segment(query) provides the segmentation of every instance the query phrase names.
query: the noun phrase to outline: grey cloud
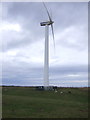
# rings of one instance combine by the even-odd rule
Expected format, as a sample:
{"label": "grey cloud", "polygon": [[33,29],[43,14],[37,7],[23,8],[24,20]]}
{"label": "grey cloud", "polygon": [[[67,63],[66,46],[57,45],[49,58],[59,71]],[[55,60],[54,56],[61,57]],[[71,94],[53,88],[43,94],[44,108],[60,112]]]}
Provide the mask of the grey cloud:
{"label": "grey cloud", "polygon": [[[29,85],[27,84],[32,85],[43,85],[43,68],[41,67],[37,68],[33,67],[33,69],[29,64],[28,66],[24,64],[23,63],[23,67],[22,65],[21,67],[17,65],[17,67],[15,66],[13,67],[9,65],[10,66],[6,65],[8,66],[4,66],[3,71],[3,81],[2,79],[3,84],[8,83],[6,84],[12,85],[10,84],[15,85]],[[86,77],[87,71],[87,66],[86,66],[80,65],[82,66],[69,66],[65,67],[67,66],[64,67],[62,66],[50,68],[50,83],[53,83],[54,85],[58,83],[59,82],[60,84],[59,85],[65,82],[66,80],[67,84],[66,82],[67,86],[69,83],[69,87],[72,84],[73,80],[78,80],[80,83],[80,80],[87,80],[87,75]],[[68,75],[71,74],[69,75],[74,74],[80,74],[84,76],[82,77],[83,76],[79,76],[76,78],[64,77],[64,75]],[[71,83],[69,82],[72,81]]]}
{"label": "grey cloud", "polygon": [[76,49],[77,50],[82,51],[86,49],[88,49],[88,30],[87,26],[88,28],[87,24],[86,26],[81,25],[83,26],[78,25],[74,25],[72,26],[67,28],[60,33],[62,35],[58,35],[61,36],[57,39],[56,43],[57,41],[59,45],[60,44],[62,46],[67,47],[72,49]]}
{"label": "grey cloud", "polygon": [[[27,64],[23,62],[24,63],[19,64],[21,63],[15,65],[11,65],[7,64],[6,66],[3,66],[3,77],[9,75],[11,76],[12,75],[16,76],[18,79],[18,75],[20,75],[21,78],[28,76],[32,78],[33,77],[37,77],[37,78],[41,76],[43,76],[43,71],[44,73],[43,69],[44,71],[43,67],[35,67],[34,65],[32,66],[31,64]],[[72,74],[83,73],[81,74],[86,73],[88,73],[88,66],[86,65],[79,65],[75,66],[74,65],[70,66],[62,66],[54,67],[50,67],[49,70],[51,77],[53,75],[57,75],[58,74],[59,75],[68,74]]]}
{"label": "grey cloud", "polygon": [[[16,33],[16,39],[12,40],[11,39],[11,43],[7,44],[8,49],[9,47],[13,48],[18,47],[23,44],[25,45],[26,43],[26,46],[28,42],[36,41],[36,39],[39,40],[43,38],[44,36],[43,31],[44,33],[44,29],[40,26],[40,22],[46,19],[46,21],[48,17],[44,7],[43,4],[38,2],[39,3],[28,2],[30,3],[21,2],[17,2],[13,3],[12,2],[8,3],[4,3],[2,4],[3,8],[7,7],[7,15],[3,17],[3,20],[6,20],[10,22],[11,23],[15,23],[17,22],[21,24],[22,28],[24,31],[23,34],[25,34],[24,32],[27,31],[31,31],[32,35],[33,36],[34,36],[32,40],[30,38],[29,33],[26,38],[22,38],[22,36],[20,41],[16,40],[17,38],[18,40],[18,33],[17,35]],[[73,3],[64,3],[58,2],[60,3],[51,2],[53,3],[46,3],[48,9],[52,11],[53,15],[53,20],[54,18],[55,25],[54,27],[55,31],[64,29],[70,26],[77,25],[79,25],[87,23],[87,3],[77,3],[79,2]],[[75,45],[77,46],[71,44],[71,45],[66,42],[63,44],[73,48],[75,47],[79,48],[81,46]],[[8,36],[7,39],[10,39],[10,36]],[[86,27],[85,31],[87,29]],[[14,34],[13,38],[14,37],[15,36]],[[85,24],[84,26],[86,26]],[[64,41],[63,39],[62,41]],[[83,41],[85,41],[84,39]],[[5,37],[4,38],[5,40]]]}
{"label": "grey cloud", "polygon": [[[40,26],[40,22],[47,20],[48,17],[46,12],[42,3],[16,3],[12,2],[14,3],[3,3],[3,21],[7,21],[11,23],[19,23],[21,26],[23,31],[24,32],[20,33],[10,32],[4,33],[3,38],[3,45],[4,51],[8,51],[6,50],[11,49],[17,48],[15,49],[22,47],[24,48],[37,40],[38,41],[43,39],[44,35],[44,28]],[[56,32],[58,31],[62,32],[63,31],[67,28],[74,25],[75,26],[84,26],[85,30],[86,31],[87,29],[87,4],[89,3],[59,3],[53,2],[51,3],[45,3],[47,4],[47,8],[52,11],[53,19],[55,23],[54,28],[54,29]],[[35,85],[40,83],[36,82],[39,80],[42,84],[43,78],[43,65],[42,67],[40,63],[40,68],[38,64],[38,68],[34,63],[28,63],[19,61],[14,58],[14,60],[9,61],[5,63],[3,61],[3,83],[14,84],[26,84],[25,82],[27,81],[27,84],[34,84]],[[65,65],[67,66],[62,66],[50,67],[50,76],[51,78],[57,76],[62,76],[65,74],[77,74],[81,73],[83,75],[85,72],[87,75],[88,70],[87,65],[76,65],[78,66],[71,65],[73,66]],[[80,39],[77,43],[73,45],[66,42],[66,38],[65,40],[60,40],[58,44],[62,46],[64,45],[66,47],[77,48],[83,50],[87,47],[86,40],[85,41],[84,36],[82,37],[80,37]],[[82,80],[86,79],[86,77],[83,77]],[[14,57],[19,57],[19,55],[18,55]],[[6,10],[6,14],[5,12],[4,10]],[[21,57],[25,57],[27,56],[23,56]],[[86,35],[86,33],[85,32],[85,37]],[[80,80],[81,78],[78,77]],[[6,42],[6,46],[5,44]],[[37,81],[36,79],[37,77]]]}
{"label": "grey cloud", "polygon": [[[74,23],[74,25],[78,25],[87,23],[88,14],[87,9],[88,3],[82,3],[77,2],[73,3],[59,3],[58,6],[59,9],[56,9],[55,13],[56,12],[55,16],[56,15],[55,19],[56,23],[56,25],[55,26],[59,28],[57,29],[63,29],[69,26],[72,26]],[[57,18],[58,15],[58,20]],[[54,14],[54,11],[53,12]]]}
{"label": "grey cloud", "polygon": [[[20,24],[23,31],[23,33],[14,32],[10,31],[9,33],[9,31],[5,33],[5,31],[3,37],[2,35],[3,41],[2,39],[3,43],[3,51],[5,51],[9,49],[17,48],[18,46],[18,48],[29,44],[30,42],[30,44],[35,41],[41,40],[44,36],[43,32],[44,30],[40,25],[41,19],[42,21],[41,17],[42,19],[42,14],[40,14],[42,11],[40,7],[39,7],[41,3],[25,3],[25,2],[23,3],[19,2],[21,3],[16,3],[12,2],[14,3],[3,3],[2,8],[3,6],[3,12],[6,7],[7,9],[7,14],[4,15],[3,20],[5,20],[13,24],[18,23]],[[8,43],[7,44],[7,45],[4,44]]]}
{"label": "grey cloud", "polygon": [[[60,74],[71,73],[79,73],[82,72],[80,73],[87,72],[88,72],[88,66],[86,65],[79,65],[73,66],[75,65],[69,66],[71,65],[67,66],[60,66],[53,68],[51,68],[52,75],[54,72]],[[55,70],[56,71],[54,71],[54,70]]]}
{"label": "grey cloud", "polygon": [[27,3],[23,2],[25,3],[22,2],[18,3],[20,2],[16,3],[17,2],[13,3],[6,3],[8,8],[8,10],[6,18],[3,19],[6,20],[7,20],[11,22],[17,21],[15,22],[20,22],[24,28],[24,29],[27,28],[25,29],[30,29],[30,27],[33,31],[33,27],[35,29],[34,27],[39,25],[40,20],[42,17],[40,13],[43,11],[40,9],[40,4],[42,3],[34,3],[30,2],[30,3],[25,2]]}
{"label": "grey cloud", "polygon": [[[3,44],[2,44],[2,50],[4,52],[11,49],[16,49],[17,48],[23,47],[27,45],[27,46],[33,42],[32,38],[30,38],[29,36],[28,37],[26,36],[22,38],[22,35],[20,35],[18,36],[17,34],[19,33],[15,33],[13,36],[10,31],[10,34],[7,35],[8,37],[5,36],[3,37],[3,41],[2,42]],[[11,35],[10,34],[11,34]],[[5,45],[6,44],[6,45]]]}
{"label": "grey cloud", "polygon": [[10,49],[15,49],[23,47],[25,47],[31,44],[35,41],[42,39],[40,36],[37,36],[37,40],[36,37],[36,33],[32,33],[32,30],[28,31],[23,30],[22,32],[11,31],[5,32],[4,33],[3,35],[2,33],[2,51],[6,51]]}
{"label": "grey cloud", "polygon": [[[87,11],[87,7],[88,3],[81,3],[77,2],[73,3],[64,3],[58,2],[60,3],[51,2],[53,3],[46,3],[48,9],[52,11],[53,15],[53,18],[55,22],[55,29],[59,29],[58,28],[64,29],[64,28],[74,24],[79,24],[79,26],[82,22],[82,24],[86,22],[84,21],[87,21],[88,14]],[[8,11],[7,15],[5,19],[11,20],[12,21],[16,20],[17,21],[23,21],[24,28],[29,29],[29,27],[32,26],[32,27],[33,29],[34,24],[36,26],[40,24],[38,23],[42,21],[40,20],[44,20],[48,18],[47,14],[42,3],[33,3],[29,2],[31,3],[19,2],[21,3],[9,3],[7,4],[6,2],[7,6],[9,4]],[[33,25],[33,26],[30,24],[32,24],[33,21]],[[31,20],[32,22],[30,22]]]}

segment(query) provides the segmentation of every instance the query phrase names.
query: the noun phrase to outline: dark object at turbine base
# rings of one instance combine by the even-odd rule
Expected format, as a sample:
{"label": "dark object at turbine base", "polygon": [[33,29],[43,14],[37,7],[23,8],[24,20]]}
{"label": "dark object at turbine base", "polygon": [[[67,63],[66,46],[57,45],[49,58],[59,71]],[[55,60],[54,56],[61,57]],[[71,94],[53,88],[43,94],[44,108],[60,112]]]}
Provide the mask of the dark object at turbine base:
{"label": "dark object at turbine base", "polygon": [[57,86],[38,86],[37,85],[36,90],[45,91],[46,90],[53,91],[57,90]]}

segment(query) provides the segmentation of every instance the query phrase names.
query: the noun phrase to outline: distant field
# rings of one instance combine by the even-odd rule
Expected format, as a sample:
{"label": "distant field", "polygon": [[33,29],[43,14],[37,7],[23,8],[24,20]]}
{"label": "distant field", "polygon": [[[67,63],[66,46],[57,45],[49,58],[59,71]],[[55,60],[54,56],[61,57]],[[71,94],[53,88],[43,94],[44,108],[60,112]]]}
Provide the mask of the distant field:
{"label": "distant field", "polygon": [[[88,118],[88,88],[58,88],[58,92],[52,91],[38,91],[34,89],[36,88],[28,87],[3,87],[2,92],[3,93],[2,96],[2,117],[5,118]],[[71,93],[68,92],[70,91]]]}

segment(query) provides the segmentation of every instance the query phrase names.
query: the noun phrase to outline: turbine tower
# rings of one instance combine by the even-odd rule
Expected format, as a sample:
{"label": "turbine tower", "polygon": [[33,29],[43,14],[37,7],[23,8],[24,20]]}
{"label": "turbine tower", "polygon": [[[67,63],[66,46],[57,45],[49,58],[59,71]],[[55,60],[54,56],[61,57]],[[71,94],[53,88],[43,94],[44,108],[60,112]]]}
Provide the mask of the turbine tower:
{"label": "turbine tower", "polygon": [[48,15],[49,21],[41,22],[40,24],[41,26],[45,26],[45,47],[44,60],[44,89],[47,90],[49,89],[49,27],[51,24],[52,33],[53,37],[54,47],[55,48],[54,36],[53,25],[54,21],[52,21],[52,20],[49,13],[47,8],[44,2],[43,4],[44,6]]}

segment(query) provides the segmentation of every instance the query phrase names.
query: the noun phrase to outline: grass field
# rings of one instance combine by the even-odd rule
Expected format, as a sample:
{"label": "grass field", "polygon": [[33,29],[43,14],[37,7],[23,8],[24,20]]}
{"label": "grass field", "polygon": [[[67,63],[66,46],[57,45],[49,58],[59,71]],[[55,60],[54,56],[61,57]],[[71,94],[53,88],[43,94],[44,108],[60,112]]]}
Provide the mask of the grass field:
{"label": "grass field", "polygon": [[[2,92],[2,117],[5,118],[88,118],[88,89],[86,88],[58,88],[58,92],[52,91],[38,91],[34,89],[36,88],[28,87],[3,87]],[[63,92],[61,95],[61,91]],[[68,92],[71,91],[71,93]]]}

